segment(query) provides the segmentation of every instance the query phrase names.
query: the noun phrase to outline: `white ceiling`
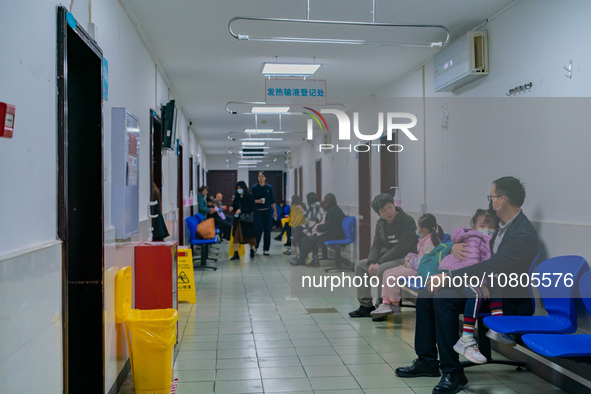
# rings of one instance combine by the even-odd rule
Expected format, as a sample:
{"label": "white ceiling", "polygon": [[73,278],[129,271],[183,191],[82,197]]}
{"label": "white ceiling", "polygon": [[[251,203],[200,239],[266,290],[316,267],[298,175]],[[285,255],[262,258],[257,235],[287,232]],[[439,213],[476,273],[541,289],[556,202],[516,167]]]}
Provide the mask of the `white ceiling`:
{"label": "white ceiling", "polygon": [[[208,155],[228,154],[228,149],[236,151],[239,144],[228,139],[228,132],[251,128],[255,125],[254,115],[231,115],[224,109],[228,101],[264,101],[264,78],[260,73],[263,62],[290,62],[322,64],[315,78],[327,80],[327,102],[339,102],[356,97],[367,97],[383,88],[432,56],[438,50],[430,48],[409,48],[385,46],[260,42],[238,41],[229,34],[228,23],[235,16],[268,17],[306,19],[306,0],[120,0],[131,8],[162,67],[188,119],[192,121],[200,143]],[[452,40],[460,34],[475,26],[512,1],[510,0],[376,0],[376,22],[431,24],[445,25],[450,31]],[[371,22],[372,0],[310,0],[310,19],[363,21]],[[256,28],[265,28],[269,36],[284,36],[290,27],[283,24],[242,24],[233,25],[237,33],[251,33]],[[259,117],[259,127],[279,128],[276,116]],[[392,35],[406,33],[385,29],[378,31],[382,40],[397,40]],[[274,152],[283,155],[290,142],[273,142]],[[330,26],[335,28],[333,36],[337,38],[347,37],[350,31],[337,26]],[[426,31],[435,42],[443,39],[440,30]],[[290,130],[289,117],[283,117],[283,130]]]}

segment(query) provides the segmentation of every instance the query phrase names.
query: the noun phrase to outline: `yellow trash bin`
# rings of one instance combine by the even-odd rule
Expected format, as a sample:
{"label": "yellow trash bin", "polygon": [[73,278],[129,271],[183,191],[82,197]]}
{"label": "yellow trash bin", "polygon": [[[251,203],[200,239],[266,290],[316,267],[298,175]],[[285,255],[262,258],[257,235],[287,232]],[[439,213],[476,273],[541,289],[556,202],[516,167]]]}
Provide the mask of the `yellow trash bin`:
{"label": "yellow trash bin", "polygon": [[135,394],[169,394],[172,382],[173,352],[176,341],[178,313],[175,309],[142,310],[132,309],[126,322],[129,333],[128,340],[131,344],[131,355]]}
{"label": "yellow trash bin", "polygon": [[115,297],[116,323],[125,323],[125,329],[135,390],[135,394],[169,394],[172,383],[173,361],[174,346],[176,342],[178,313],[176,309],[163,309],[145,310],[131,309],[131,294],[132,280],[131,267],[125,267],[119,271],[116,280],[116,293]]}

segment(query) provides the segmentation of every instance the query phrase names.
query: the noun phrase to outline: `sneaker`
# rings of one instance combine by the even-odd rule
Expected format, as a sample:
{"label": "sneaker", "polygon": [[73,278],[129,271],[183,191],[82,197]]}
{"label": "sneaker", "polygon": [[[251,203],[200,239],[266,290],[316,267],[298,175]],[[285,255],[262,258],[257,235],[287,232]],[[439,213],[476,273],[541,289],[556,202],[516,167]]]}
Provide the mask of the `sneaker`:
{"label": "sneaker", "polygon": [[515,339],[510,335],[497,332],[491,329],[490,328],[486,334],[487,337],[500,343],[501,343],[509,345],[515,345],[516,343]]}
{"label": "sneaker", "polygon": [[282,239],[282,235],[279,235],[273,238],[273,239],[277,241],[281,241]]}
{"label": "sneaker", "polygon": [[357,310],[350,312],[349,311],[349,316],[353,318],[364,317],[371,317],[371,312],[375,310],[375,306],[368,307],[360,306]]}
{"label": "sneaker", "polygon": [[392,314],[393,309],[393,305],[389,304],[381,303],[378,308],[370,313],[372,317],[377,317],[386,316]]}
{"label": "sneaker", "polygon": [[283,252],[284,255],[291,255],[292,251],[291,248],[289,249],[288,250]]}
{"label": "sneaker", "polygon": [[487,362],[487,359],[480,352],[477,346],[476,339],[472,338],[466,340],[462,336],[458,341],[453,347],[454,351],[461,355],[465,356],[468,360],[476,364],[483,364]]}
{"label": "sneaker", "polygon": [[263,255],[268,256],[269,256],[269,251],[265,251],[264,250]]}

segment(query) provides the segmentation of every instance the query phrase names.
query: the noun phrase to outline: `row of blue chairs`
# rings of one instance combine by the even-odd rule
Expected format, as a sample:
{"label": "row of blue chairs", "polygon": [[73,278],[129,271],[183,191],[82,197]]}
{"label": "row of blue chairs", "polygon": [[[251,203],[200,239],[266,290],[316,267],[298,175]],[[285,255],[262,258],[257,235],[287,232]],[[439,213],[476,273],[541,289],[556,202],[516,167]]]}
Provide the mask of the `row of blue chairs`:
{"label": "row of blue chairs", "polygon": [[[521,341],[535,352],[546,357],[555,357],[572,358],[578,361],[591,361],[591,335],[566,335],[577,331],[577,318],[575,304],[577,296],[581,297],[591,316],[591,273],[584,257],[571,255],[554,257],[539,263],[540,253],[533,260],[528,273],[530,279],[535,272],[538,278],[548,278],[552,280],[551,286],[537,286],[547,315],[517,316],[492,316],[488,313],[480,313],[478,319],[478,336],[479,350],[488,359],[488,363],[511,365],[521,368],[526,366],[525,362],[506,360],[491,360],[490,339],[485,336],[486,331],[484,325],[491,329],[504,334],[522,335]],[[530,295],[532,302],[532,311],[535,311],[535,298],[530,285]],[[470,362],[464,362],[462,366],[467,367],[476,365]],[[407,287],[417,290],[422,288],[412,284]]]}

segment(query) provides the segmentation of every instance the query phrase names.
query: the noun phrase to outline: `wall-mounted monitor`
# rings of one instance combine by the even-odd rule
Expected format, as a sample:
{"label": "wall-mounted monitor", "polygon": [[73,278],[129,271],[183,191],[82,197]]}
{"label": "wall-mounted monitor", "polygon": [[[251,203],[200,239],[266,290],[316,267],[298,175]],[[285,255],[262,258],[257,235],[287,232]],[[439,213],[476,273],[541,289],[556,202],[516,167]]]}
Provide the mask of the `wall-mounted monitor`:
{"label": "wall-mounted monitor", "polygon": [[170,100],[166,105],[161,107],[161,114],[163,129],[162,147],[171,150],[175,148],[173,146],[176,142],[176,135],[177,113],[175,105],[175,100]]}

